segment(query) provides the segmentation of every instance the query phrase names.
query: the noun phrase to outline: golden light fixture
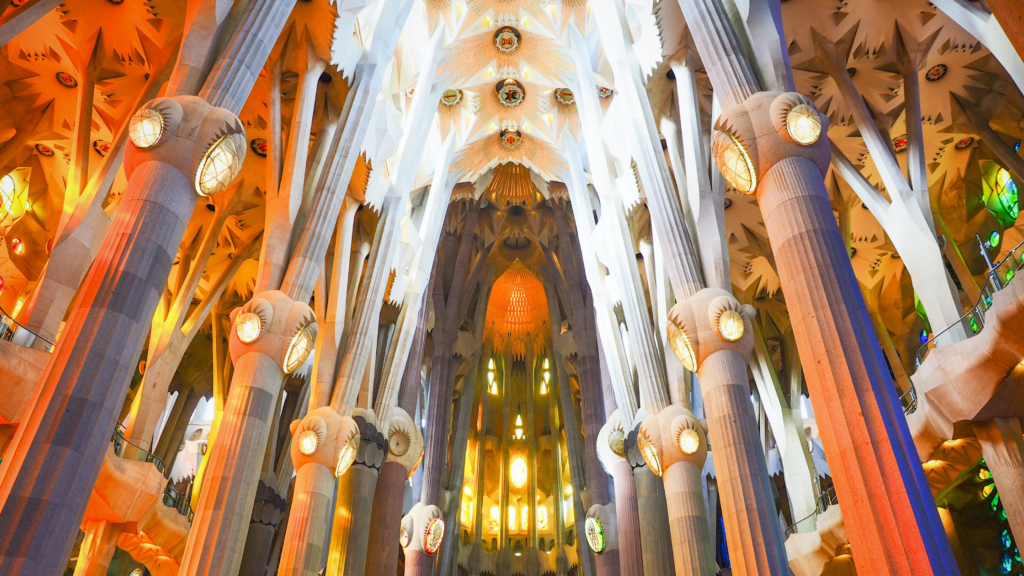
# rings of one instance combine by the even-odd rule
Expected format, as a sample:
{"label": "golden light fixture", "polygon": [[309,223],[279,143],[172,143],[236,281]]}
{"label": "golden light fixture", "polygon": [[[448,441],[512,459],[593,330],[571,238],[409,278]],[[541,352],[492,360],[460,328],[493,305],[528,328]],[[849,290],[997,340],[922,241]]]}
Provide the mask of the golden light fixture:
{"label": "golden light fixture", "polygon": [[317,433],[311,430],[305,430],[299,434],[297,439],[299,450],[303,455],[310,456],[315,452],[319,444],[319,439]]}
{"label": "golden light fixture", "polygon": [[718,331],[720,336],[725,340],[731,342],[738,341],[743,335],[745,330],[745,326],[743,318],[741,314],[734,310],[726,310],[720,316],[718,322]]}
{"label": "golden light fixture", "polygon": [[753,193],[757,185],[757,177],[753,164],[747,151],[737,139],[729,133],[718,131],[714,135],[712,147],[712,154],[722,174],[730,184],[743,193],[749,194]]}
{"label": "golden light fixture", "polygon": [[20,238],[13,238],[10,242],[10,247],[14,254],[19,255],[23,254],[25,250],[24,245]]}
{"label": "golden light fixture", "polygon": [[526,461],[521,456],[517,456],[513,460],[510,466],[510,480],[513,486],[518,489],[524,487],[527,479],[528,473]]}
{"label": "golden light fixture", "polygon": [[313,349],[314,345],[314,338],[309,324],[296,333],[289,344],[286,353],[283,367],[286,374],[290,374],[303,364]]}
{"label": "golden light fixture", "polygon": [[682,365],[689,371],[694,372],[697,370],[697,363],[695,353],[692,345],[686,333],[676,324],[670,320],[667,327],[667,333],[670,345],[675,355]]}
{"label": "golden light fixture", "polygon": [[787,116],[786,121],[787,129],[791,137],[799,144],[807,146],[817,142],[821,134],[821,121],[816,111],[810,106],[806,104],[799,104],[790,110]]}
{"label": "golden light fixture", "polygon": [[594,553],[600,554],[604,551],[606,544],[602,523],[598,519],[591,517],[587,517],[585,524],[585,533],[588,544]]}
{"label": "golden light fixture", "polygon": [[161,140],[164,130],[164,123],[163,116],[155,110],[148,108],[143,108],[136,112],[131,119],[129,127],[129,136],[134,146],[140,149],[148,149],[153,147]]}
{"label": "golden light fixture", "polygon": [[437,552],[443,540],[445,528],[445,524],[442,518],[434,518],[428,525],[424,534],[423,547],[428,554],[433,554]]}
{"label": "golden light fixture", "polygon": [[221,137],[210,147],[204,156],[196,173],[195,187],[197,192],[200,196],[207,197],[219,192],[228,186],[241,169],[240,155],[236,147],[235,138],[230,134]]}
{"label": "golden light fixture", "polygon": [[657,451],[645,433],[640,433],[637,438],[638,447],[644,460],[653,473],[660,477],[662,476],[662,471]]}
{"label": "golden light fixture", "polygon": [[700,447],[700,438],[697,432],[692,429],[686,429],[681,432],[679,439],[679,447],[682,452],[687,455],[693,455]]}
{"label": "golden light fixture", "polygon": [[247,312],[239,315],[236,319],[235,324],[235,328],[236,334],[240,341],[247,344],[255,341],[259,336],[261,332],[262,324],[260,317],[256,314],[251,312]]}
{"label": "golden light fixture", "polygon": [[344,475],[354,462],[356,458],[360,440],[359,434],[354,434],[349,442],[341,449],[335,469],[335,477],[339,478]]}

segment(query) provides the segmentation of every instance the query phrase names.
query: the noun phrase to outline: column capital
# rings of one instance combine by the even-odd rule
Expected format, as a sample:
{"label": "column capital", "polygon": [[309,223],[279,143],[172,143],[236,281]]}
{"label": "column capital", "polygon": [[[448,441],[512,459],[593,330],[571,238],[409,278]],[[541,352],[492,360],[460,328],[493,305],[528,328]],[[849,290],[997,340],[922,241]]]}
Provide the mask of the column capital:
{"label": "column capital", "polygon": [[312,351],[318,330],[314,312],[307,304],[294,301],[281,291],[274,290],[257,294],[248,302],[232,311],[230,317],[232,325],[229,335],[229,353],[234,364],[240,357],[253,352],[268,356],[281,366],[285,374],[291,374],[306,361]]}

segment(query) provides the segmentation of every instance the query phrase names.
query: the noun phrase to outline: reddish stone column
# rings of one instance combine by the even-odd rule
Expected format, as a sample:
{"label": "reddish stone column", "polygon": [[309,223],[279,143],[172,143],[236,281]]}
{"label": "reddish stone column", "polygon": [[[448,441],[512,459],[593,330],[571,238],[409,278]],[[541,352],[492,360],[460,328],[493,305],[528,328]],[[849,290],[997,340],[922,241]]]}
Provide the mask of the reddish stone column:
{"label": "reddish stone column", "polygon": [[837,227],[822,177],[822,168],[806,158],[792,156],[779,161],[765,173],[757,194],[793,323],[793,327],[815,413],[859,571],[878,576],[899,574],[920,576],[959,573],[923,471],[914,451],[910,433],[885,365],[858,284]]}
{"label": "reddish stone column", "polygon": [[161,116],[161,137],[144,151],[129,143],[125,151],[125,169],[129,179],[122,202],[65,327],[64,335],[50,359],[28,410],[29,416],[19,429],[0,472],[0,573],[48,576],[63,573],[122,402],[182,236],[197,199],[195,177],[205,150],[223,134],[237,151],[239,168],[246,148],[242,126],[232,114],[194,97],[159,98],[144,106]]}
{"label": "reddish stone column", "polygon": [[396,461],[388,461],[382,465],[373,502],[373,515],[371,522],[365,576],[390,576],[397,573],[398,564],[397,544],[401,525],[405,483],[408,473],[407,467]]}

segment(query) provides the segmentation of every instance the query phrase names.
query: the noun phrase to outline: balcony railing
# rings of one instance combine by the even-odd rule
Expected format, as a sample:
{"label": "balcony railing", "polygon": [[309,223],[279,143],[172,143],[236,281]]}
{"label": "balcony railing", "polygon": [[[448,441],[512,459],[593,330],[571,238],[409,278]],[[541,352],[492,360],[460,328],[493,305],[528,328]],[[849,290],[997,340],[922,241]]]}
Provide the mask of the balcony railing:
{"label": "balcony railing", "polygon": [[165,468],[165,463],[155,455],[136,445],[128,441],[123,435],[123,428],[118,425],[113,434],[111,440],[114,446],[115,455],[125,459],[136,461],[153,463],[162,474]]}
{"label": "balcony railing", "polygon": [[190,523],[194,519],[194,513],[190,504],[194,479],[194,477],[189,479],[187,484],[180,492],[175,490],[174,486],[170,481],[166,486],[163,497],[163,501],[164,505],[175,509],[181,514],[187,517]]}
{"label": "balcony railing", "polygon": [[824,513],[830,506],[838,504],[838,499],[836,495],[834,486],[820,493],[817,501],[816,508],[814,512],[797,521],[786,529],[785,534],[786,537],[795,532],[800,524],[813,517]]}
{"label": "balcony railing", "polygon": [[53,343],[33,332],[21,324],[0,307],[0,339],[9,341],[26,346],[32,346],[37,338],[45,344],[45,350],[49,352],[53,350]]}
{"label": "balcony railing", "polygon": [[962,326],[969,338],[975,335],[985,326],[985,313],[992,305],[992,297],[994,293],[1000,291],[1013,280],[1024,265],[1017,252],[1024,253],[1021,249],[1024,241],[1009,251],[1005,258],[998,262],[990,265],[988,279],[976,304],[965,313],[960,319],[933,336],[919,348],[915,356],[915,364],[919,368],[928,354],[936,345],[938,339],[955,326]]}

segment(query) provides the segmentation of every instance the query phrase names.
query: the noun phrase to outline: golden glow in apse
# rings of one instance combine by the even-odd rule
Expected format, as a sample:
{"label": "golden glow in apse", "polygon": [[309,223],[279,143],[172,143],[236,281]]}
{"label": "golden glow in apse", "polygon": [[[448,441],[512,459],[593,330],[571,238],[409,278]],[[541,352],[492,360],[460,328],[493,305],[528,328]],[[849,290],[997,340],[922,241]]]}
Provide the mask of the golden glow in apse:
{"label": "golden glow in apse", "polygon": [[517,456],[513,460],[510,466],[510,479],[513,486],[518,489],[524,487],[527,480],[527,465],[525,461],[521,456]]}

